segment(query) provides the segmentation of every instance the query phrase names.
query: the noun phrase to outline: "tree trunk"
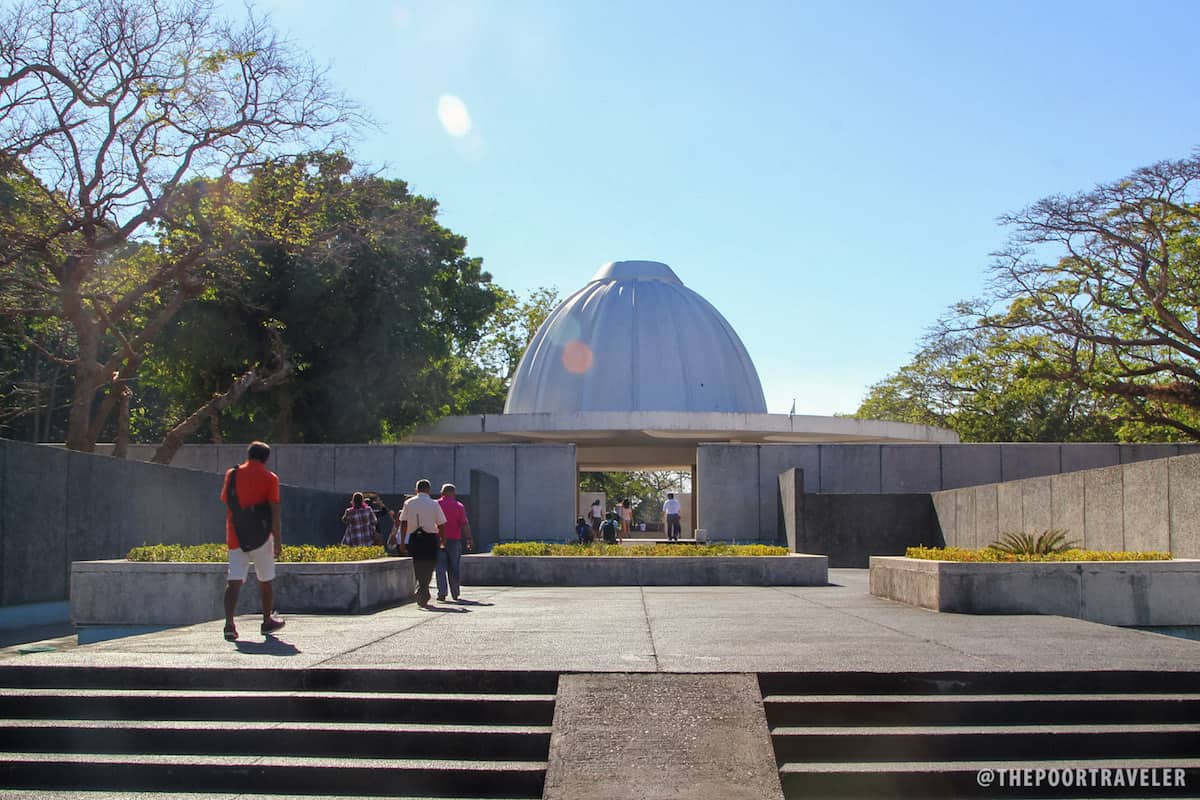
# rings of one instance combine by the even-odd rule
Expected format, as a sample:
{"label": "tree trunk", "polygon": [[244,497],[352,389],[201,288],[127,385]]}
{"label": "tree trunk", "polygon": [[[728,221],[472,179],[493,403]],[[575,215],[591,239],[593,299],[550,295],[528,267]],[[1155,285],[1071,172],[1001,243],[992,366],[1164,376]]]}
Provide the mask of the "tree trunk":
{"label": "tree trunk", "polygon": [[77,375],[68,421],[68,428],[66,443],[68,449],[84,452],[95,452],[95,440],[90,437],[91,423],[91,409],[100,384],[93,378],[87,377],[81,369]]}
{"label": "tree trunk", "polygon": [[114,458],[126,459],[127,455],[129,432],[130,398],[133,392],[126,386],[122,385],[118,388],[121,394],[117,423],[117,432],[113,454]]}
{"label": "tree trunk", "polygon": [[188,436],[195,432],[205,421],[225,408],[237,402],[258,379],[257,368],[252,368],[235,380],[226,392],[215,396],[167,433],[151,459],[152,463],[169,464]]}

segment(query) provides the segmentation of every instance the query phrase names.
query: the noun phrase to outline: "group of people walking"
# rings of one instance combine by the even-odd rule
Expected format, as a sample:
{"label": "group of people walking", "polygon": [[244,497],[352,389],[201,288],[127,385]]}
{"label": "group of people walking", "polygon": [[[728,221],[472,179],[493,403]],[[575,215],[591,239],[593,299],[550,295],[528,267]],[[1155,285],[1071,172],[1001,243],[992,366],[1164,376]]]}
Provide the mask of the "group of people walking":
{"label": "group of people walking", "polygon": [[[430,497],[431,483],[424,478],[416,483],[416,495],[406,500],[402,509],[394,514],[382,503],[378,513],[360,492],[355,492],[341,519],[345,527],[341,543],[353,546],[377,545],[386,542],[400,553],[411,555],[417,583],[416,599],[423,608],[430,605],[429,581],[436,571],[438,600],[444,602],[448,595],[456,601],[460,600],[461,554],[475,548],[464,505],[456,499],[456,487],[450,483],[443,484],[438,500]],[[225,616],[224,637],[227,641],[238,641],[235,614],[240,590],[253,563],[260,593],[262,614],[261,633],[267,636],[284,627],[286,621],[274,613],[273,584],[276,560],[283,549],[279,477],[265,466],[272,450],[267,443],[258,441],[249,444],[246,461],[226,471],[219,498],[226,507],[226,544],[228,552],[228,571],[223,603]]]}
{"label": "group of people walking", "polygon": [[356,492],[342,516],[342,522],[345,527],[342,544],[352,546],[385,545],[398,554],[412,556],[417,585],[417,602],[426,608],[430,602],[429,581],[436,573],[437,601],[445,602],[448,595],[456,602],[460,597],[461,559],[463,552],[473,550],[474,544],[465,507],[456,497],[457,491],[453,483],[442,484],[438,499],[431,498],[431,482],[424,478],[416,483],[414,496],[407,499],[399,512],[391,512],[382,501],[376,510],[366,499],[362,492]]}
{"label": "group of people walking", "polygon": [[[625,537],[631,532],[633,523],[633,505],[629,498],[624,499],[610,511],[605,511],[602,500],[597,497],[590,506],[586,516],[577,518],[576,525],[576,533],[579,543],[588,543],[600,539],[607,543],[622,543]],[[681,506],[674,493],[668,493],[667,498],[662,507],[668,541],[679,541],[681,532]]]}

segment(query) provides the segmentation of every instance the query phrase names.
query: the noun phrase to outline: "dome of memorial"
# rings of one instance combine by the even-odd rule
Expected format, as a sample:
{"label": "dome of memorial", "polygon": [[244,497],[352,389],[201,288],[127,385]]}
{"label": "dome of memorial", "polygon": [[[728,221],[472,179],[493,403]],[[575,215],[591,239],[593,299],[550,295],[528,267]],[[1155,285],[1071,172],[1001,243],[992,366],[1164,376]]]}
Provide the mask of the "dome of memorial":
{"label": "dome of memorial", "polygon": [[702,296],[687,288],[668,265],[651,261],[617,261],[601,266],[589,283],[565,299],[547,318],[532,340],[517,369],[505,404],[505,414],[596,412],[718,412],[764,414],[767,408],[757,372],[742,342],[725,318]]}

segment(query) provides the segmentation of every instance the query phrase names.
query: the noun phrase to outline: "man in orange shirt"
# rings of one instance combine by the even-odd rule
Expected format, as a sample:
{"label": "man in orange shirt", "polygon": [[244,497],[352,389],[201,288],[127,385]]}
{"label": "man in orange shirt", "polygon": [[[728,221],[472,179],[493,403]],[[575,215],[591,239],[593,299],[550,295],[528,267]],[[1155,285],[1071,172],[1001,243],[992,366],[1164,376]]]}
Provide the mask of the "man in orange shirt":
{"label": "man in orange shirt", "polygon": [[284,627],[285,621],[273,614],[273,580],[275,576],[275,559],[281,552],[281,520],[279,478],[265,467],[271,449],[266,443],[257,441],[249,445],[246,461],[236,468],[236,497],[240,508],[249,508],[265,503],[270,504],[271,532],[262,545],[248,552],[241,547],[233,519],[233,514],[227,504],[230,479],[233,469],[227,470],[220,498],[227,507],[226,535],[229,565],[227,586],[224,596],[225,623],[224,634],[226,640],[235,642],[238,636],[234,620],[239,591],[248,573],[249,565],[253,562],[260,590],[263,619],[260,630],[265,636]]}

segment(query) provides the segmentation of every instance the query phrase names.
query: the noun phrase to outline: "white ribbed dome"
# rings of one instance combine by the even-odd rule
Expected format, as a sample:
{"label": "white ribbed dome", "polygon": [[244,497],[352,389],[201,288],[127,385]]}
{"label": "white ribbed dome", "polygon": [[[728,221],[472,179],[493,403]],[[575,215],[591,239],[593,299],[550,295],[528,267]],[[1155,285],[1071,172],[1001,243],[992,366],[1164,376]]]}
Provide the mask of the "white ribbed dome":
{"label": "white ribbed dome", "polygon": [[619,261],[603,265],[588,284],[564,300],[548,317],[530,343],[515,374],[505,407],[505,414],[599,411],[627,412],[648,411],[766,413],[766,405],[756,369],[737,334],[719,312],[699,294],[685,287],[668,265],[650,261]]}

